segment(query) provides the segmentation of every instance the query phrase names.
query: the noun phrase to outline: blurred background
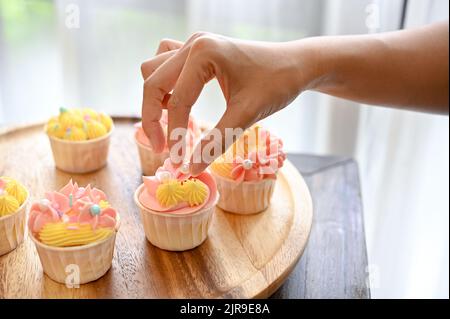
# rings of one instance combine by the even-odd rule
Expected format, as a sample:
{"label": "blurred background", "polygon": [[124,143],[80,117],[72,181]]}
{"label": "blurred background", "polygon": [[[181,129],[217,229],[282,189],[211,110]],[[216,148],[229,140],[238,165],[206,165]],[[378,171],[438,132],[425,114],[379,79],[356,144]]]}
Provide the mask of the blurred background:
{"label": "blurred background", "polygon": [[[413,27],[448,18],[449,0],[246,0],[168,0],[164,1],[136,0],[0,0],[0,126],[44,120],[56,113],[60,106],[72,107],[87,106],[116,115],[140,115],[142,93],[140,63],[154,55],[160,39],[166,37],[184,40],[193,32],[203,30],[239,38],[272,41],[285,41],[320,35],[355,34],[374,33]],[[264,124],[285,140],[287,151],[317,154],[330,154],[350,156],[358,160],[362,185],[372,298],[449,297],[449,117],[369,107],[314,93],[305,93],[283,111],[266,120]],[[218,85],[213,81],[206,88],[193,110],[194,116],[201,120],[215,122],[226,108]]]}

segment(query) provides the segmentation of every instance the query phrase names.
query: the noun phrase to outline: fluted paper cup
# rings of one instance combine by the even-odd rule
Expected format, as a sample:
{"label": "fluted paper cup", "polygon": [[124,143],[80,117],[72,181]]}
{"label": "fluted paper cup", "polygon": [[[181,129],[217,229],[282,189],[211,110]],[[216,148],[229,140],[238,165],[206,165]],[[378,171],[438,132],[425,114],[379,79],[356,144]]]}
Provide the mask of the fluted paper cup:
{"label": "fluted paper cup", "polygon": [[118,218],[116,229],[113,234],[101,241],[86,245],[70,247],[55,247],[44,244],[35,238],[33,234],[29,232],[30,237],[34,243],[39,256],[44,273],[53,280],[60,283],[70,285],[84,284],[101,278],[111,268],[114,251],[116,234],[119,227],[119,220]]}
{"label": "fluted paper cup", "polygon": [[270,205],[270,201],[272,196],[276,180],[274,179],[264,179],[260,181],[245,181],[241,183],[237,183],[212,172],[212,174],[215,179],[220,196],[217,206],[226,211],[237,214],[255,214],[264,211]]}
{"label": "fluted paper cup", "polygon": [[113,127],[108,134],[96,139],[84,141],[68,141],[49,136],[52,151],[56,167],[61,170],[70,173],[75,173],[79,174],[92,172],[98,170],[106,165],[110,142],[110,138],[113,130]]}
{"label": "fluted paper cup", "polygon": [[171,251],[183,251],[195,248],[200,245],[206,240],[217,201],[210,205],[192,214],[188,214],[164,213],[151,210],[143,206],[139,201],[139,194],[143,191],[145,186],[142,184],[136,191],[134,197],[136,203],[140,210],[143,225],[146,237],[150,243],[159,248]]}
{"label": "fluted paper cup", "polygon": [[23,242],[25,229],[26,215],[26,207],[28,202],[29,196],[27,191],[27,197],[23,204],[19,208],[15,213],[6,216],[0,217],[0,256],[8,253],[16,248]]}
{"label": "fluted paper cup", "polygon": [[149,147],[141,143],[135,138],[138,149],[142,171],[145,176],[150,176],[154,175],[157,169],[162,166],[165,160],[169,157],[169,151],[164,151],[161,153],[156,153]]}

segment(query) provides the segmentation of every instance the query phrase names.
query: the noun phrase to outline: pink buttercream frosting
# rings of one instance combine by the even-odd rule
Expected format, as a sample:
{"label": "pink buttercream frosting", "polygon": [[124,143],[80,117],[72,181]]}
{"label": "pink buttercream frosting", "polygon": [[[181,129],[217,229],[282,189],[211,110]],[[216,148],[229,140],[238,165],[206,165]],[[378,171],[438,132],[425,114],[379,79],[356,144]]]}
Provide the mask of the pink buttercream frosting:
{"label": "pink buttercream frosting", "polygon": [[[238,183],[246,181],[259,181],[265,179],[276,179],[276,174],[283,165],[287,155],[283,152],[283,143],[281,139],[272,134],[267,130],[257,125],[258,129],[250,128],[247,135],[242,136],[229,151],[212,164],[212,170],[223,176],[233,180]],[[253,134],[255,131],[258,136],[256,145],[248,146],[249,134]]]}
{"label": "pink buttercream frosting", "polygon": [[94,230],[99,227],[115,228],[118,216],[116,210],[109,206],[106,195],[100,189],[92,188],[88,185],[85,187],[79,187],[77,183],[73,183],[71,179],[68,184],[58,191],[48,192],[45,194],[45,198],[31,206],[28,222],[28,226],[32,233],[36,234],[42,229],[45,224],[58,222],[77,223],[87,223],[91,224]]}
{"label": "pink buttercream frosting", "polygon": [[[200,128],[192,116],[190,116],[189,119],[186,137],[186,144],[188,148],[192,149],[195,144],[201,137],[201,132]],[[146,135],[142,127],[142,122],[140,122],[135,124],[136,131],[135,134],[135,139],[141,144],[151,148],[150,141]],[[168,118],[168,114],[167,110],[163,110],[162,115],[160,122],[163,128],[166,135],[167,135]],[[166,143],[165,147],[165,151],[168,151],[168,147]]]}
{"label": "pink buttercream frosting", "polygon": [[[217,188],[214,178],[206,171],[202,173],[194,178],[188,174],[183,173],[181,168],[177,168],[171,164],[170,159],[166,159],[162,167],[158,168],[154,176],[144,176],[143,179],[144,187],[138,198],[140,203],[147,208],[153,211],[176,214],[191,214],[208,207],[214,205],[218,197]],[[203,183],[207,188],[207,195],[205,200],[199,205],[191,206],[185,201],[169,207],[163,206],[158,200],[156,195],[158,187],[165,182],[170,181],[177,181],[182,182],[187,180],[197,180]]]}

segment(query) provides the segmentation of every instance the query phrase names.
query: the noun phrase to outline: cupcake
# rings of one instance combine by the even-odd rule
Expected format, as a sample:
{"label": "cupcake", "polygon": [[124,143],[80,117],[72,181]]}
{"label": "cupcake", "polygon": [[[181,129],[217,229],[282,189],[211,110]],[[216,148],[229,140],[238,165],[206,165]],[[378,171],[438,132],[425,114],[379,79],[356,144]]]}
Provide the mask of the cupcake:
{"label": "cupcake", "polygon": [[59,191],[47,192],[44,199],[32,205],[29,214],[28,225],[30,236],[36,247],[44,271],[51,279],[65,284],[69,269],[77,268],[75,284],[81,284],[96,280],[104,275],[111,266],[114,249],[116,233],[119,227],[119,215],[109,204],[106,196],[101,190],[87,186],[81,187],[71,181]]}
{"label": "cupcake", "polygon": [[[135,140],[137,145],[143,174],[147,176],[154,175],[157,169],[162,166],[164,162],[169,156],[169,151],[167,145],[161,154],[153,151],[149,140],[142,127],[142,123],[140,122],[134,125],[136,129],[135,134]],[[186,137],[186,144],[187,152],[190,152],[195,144],[199,139],[201,135],[201,131],[194,119],[190,116]],[[167,111],[163,110],[162,116],[160,122],[164,130],[166,137],[167,135],[167,130],[168,120]]]}
{"label": "cupcake", "polygon": [[110,141],[110,136],[113,129],[113,122],[110,116],[103,113],[98,113],[90,108],[72,109],[61,108],[59,116],[53,117],[46,123],[45,130],[49,138],[56,167],[64,171],[71,173],[88,173],[99,169],[106,165],[107,157]]}
{"label": "cupcake", "polygon": [[23,240],[24,236],[26,209],[26,205],[28,201],[29,195],[28,191],[20,183],[13,179],[8,177],[0,177],[0,256],[5,254],[16,248]]}
{"label": "cupcake", "polygon": [[269,206],[276,180],[278,171],[282,166],[286,156],[282,149],[283,144],[281,140],[259,125],[254,125],[243,134],[224,155],[215,160],[210,166],[211,172],[215,179],[220,196],[218,207],[229,212],[239,214],[253,214],[263,211]]}
{"label": "cupcake", "polygon": [[188,169],[183,165],[177,169],[171,163],[168,158],[162,167],[158,168],[154,176],[143,177],[143,182],[136,191],[134,197],[136,203],[140,210],[145,233],[149,242],[162,249],[173,251],[183,251],[197,247],[206,239],[218,198],[216,183],[209,173],[205,172],[194,178],[187,174]]}

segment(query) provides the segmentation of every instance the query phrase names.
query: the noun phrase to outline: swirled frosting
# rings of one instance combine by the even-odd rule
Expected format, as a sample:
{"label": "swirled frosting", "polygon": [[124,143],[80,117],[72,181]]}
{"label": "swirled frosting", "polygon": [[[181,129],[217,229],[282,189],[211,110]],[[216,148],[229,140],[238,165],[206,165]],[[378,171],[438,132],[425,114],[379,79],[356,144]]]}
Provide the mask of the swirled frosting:
{"label": "swirled frosting", "polygon": [[0,179],[0,217],[6,216],[15,213],[25,201],[27,198],[28,194],[25,188],[17,181],[13,179],[8,177],[2,176]]}
{"label": "swirled frosting", "polygon": [[76,108],[72,109],[60,108],[60,112],[59,116],[52,117],[47,123],[45,127],[46,133],[50,136],[70,141],[83,141],[95,139],[104,136],[110,132],[113,126],[113,122],[110,116],[103,113],[99,113],[92,109],[88,108]]}
{"label": "swirled frosting", "polygon": [[256,124],[244,132],[244,134],[231,146],[227,152],[215,160],[211,165],[211,169],[215,174],[239,183],[246,181],[257,181],[270,178],[275,180],[277,171],[282,167],[286,156],[282,149],[283,145],[282,140],[273,135],[267,130]]}
{"label": "swirled frosting", "polygon": [[85,187],[79,187],[77,183],[73,183],[71,179],[68,184],[58,191],[47,192],[44,199],[33,204],[30,210],[28,222],[28,226],[33,235],[37,239],[43,243],[51,246],[62,247],[85,245],[91,243],[104,239],[113,234],[117,226],[118,216],[116,210],[111,207],[104,192],[89,185]]}
{"label": "swirled frosting", "polygon": [[[201,131],[200,128],[192,116],[190,116],[189,119],[187,131],[186,136],[186,145],[188,149],[192,149],[195,144],[199,139],[201,135]],[[150,141],[146,135],[142,127],[142,122],[140,122],[135,124],[136,131],[135,134],[135,139],[141,144],[147,147],[151,148]],[[163,128],[165,136],[167,136],[168,119],[168,115],[167,110],[163,110],[162,115],[160,122]],[[168,151],[168,145],[165,146],[165,151]]]}
{"label": "swirled frosting", "polygon": [[0,179],[0,217],[1,217],[13,214],[20,208],[27,198],[28,194],[25,188],[17,181],[9,177],[3,176]]}
{"label": "swirled frosting", "polygon": [[177,214],[188,214],[196,212],[205,207],[210,207],[215,201],[217,197],[217,189],[215,181],[209,173],[205,172],[194,178],[187,173],[189,171],[183,165],[177,168],[171,164],[170,159],[166,159],[163,166],[158,169],[154,176],[149,176],[143,177],[144,189],[139,196],[139,202],[144,206],[152,211]]}

